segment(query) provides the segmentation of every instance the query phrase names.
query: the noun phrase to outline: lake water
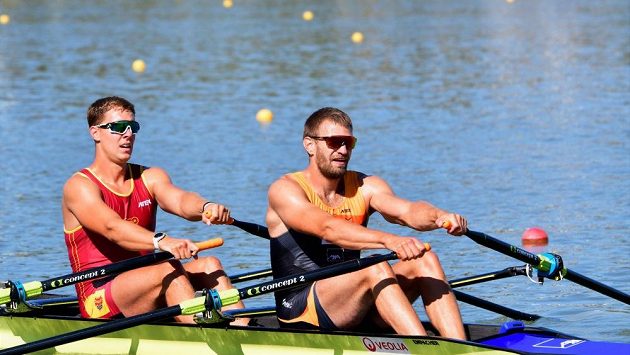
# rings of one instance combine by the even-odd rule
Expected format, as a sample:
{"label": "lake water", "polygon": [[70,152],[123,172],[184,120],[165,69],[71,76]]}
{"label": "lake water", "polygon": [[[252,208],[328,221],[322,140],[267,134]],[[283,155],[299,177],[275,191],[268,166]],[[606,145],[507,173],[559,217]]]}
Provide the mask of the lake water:
{"label": "lake water", "polygon": [[[551,238],[546,250],[562,255],[567,267],[625,292],[630,292],[630,94],[630,6],[628,1],[318,1],[234,1],[234,7],[225,9],[220,1],[33,1],[1,0],[0,13],[10,14],[10,22],[0,28],[0,279],[38,280],[69,272],[60,212],[61,189],[68,176],[92,162],[93,144],[86,131],[85,112],[90,103],[103,96],[118,95],[134,101],[142,128],[136,141],[133,161],[167,169],[176,184],[228,205],[237,219],[264,224],[267,186],[280,175],[303,168],[308,161],[301,147],[302,124],[308,115],[322,106],[338,106],[353,117],[358,144],[350,168],[384,177],[401,197],[425,200],[468,217],[470,227],[519,246],[522,232],[533,225],[543,227]],[[522,276],[463,288],[464,292],[544,317],[532,324],[591,339],[630,341],[630,307],[565,280],[538,286]],[[197,240],[223,236],[226,245],[209,253],[219,256],[230,274],[268,267],[268,242],[228,226],[207,227],[160,213],[158,229]],[[371,227],[423,238],[438,252],[449,277],[458,278],[523,264],[464,238],[453,238],[440,231],[422,234],[385,223],[382,218],[372,218]],[[461,303],[465,322],[494,323],[506,318]],[[265,106],[274,112],[273,123],[261,127],[254,118],[257,111]],[[146,62],[146,72],[134,73],[130,65],[138,57]],[[251,306],[272,304],[269,296],[248,300]],[[357,45],[349,39],[354,31],[362,32],[365,40]],[[305,9],[315,13],[312,22],[301,19]]]}

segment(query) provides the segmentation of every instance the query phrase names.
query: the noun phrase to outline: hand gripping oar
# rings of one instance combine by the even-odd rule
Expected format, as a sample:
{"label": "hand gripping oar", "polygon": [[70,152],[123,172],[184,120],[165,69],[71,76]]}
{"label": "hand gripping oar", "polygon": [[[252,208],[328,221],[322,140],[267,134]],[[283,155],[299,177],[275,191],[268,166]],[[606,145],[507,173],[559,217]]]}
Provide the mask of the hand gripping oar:
{"label": "hand gripping oar", "polygon": [[[267,227],[253,223],[241,221],[230,217],[228,224],[235,226],[249,233],[266,239],[270,239],[270,236]],[[212,211],[208,210],[204,212],[207,218],[212,218]]]}
{"label": "hand gripping oar", "polygon": [[273,292],[280,291],[307,284],[322,279],[356,271],[379,263],[397,258],[396,253],[390,253],[352,260],[329,266],[316,270],[289,276],[238,289],[232,289],[221,291],[209,290],[211,297],[201,296],[183,302],[179,304],[123,319],[110,321],[91,327],[74,331],[10,348],[0,351],[0,355],[21,354],[38,351],[59,345],[105,334],[129,328],[142,324],[182,315],[192,315],[200,312],[207,311],[236,303],[240,300]]}
{"label": "hand gripping oar", "polygon": [[620,301],[626,304],[630,304],[630,295],[618,290],[568,269],[563,266],[562,258],[558,255],[547,253],[536,255],[531,253],[516,246],[509,244],[483,233],[469,230],[464,234],[477,243],[514,258],[527,263],[531,265],[539,271],[539,277],[545,277],[556,280],[567,279],[582,286],[603,294]]}
{"label": "hand gripping oar", "polygon": [[[12,302],[17,303],[42,294],[43,292],[75,284],[81,282],[117,274],[134,269],[152,264],[172,258],[172,254],[165,251],[140,256],[102,266],[41,281],[35,281],[24,283],[10,281],[7,283],[9,287],[0,289],[0,306]],[[223,245],[223,238],[216,238],[195,244],[201,250],[217,247]]]}

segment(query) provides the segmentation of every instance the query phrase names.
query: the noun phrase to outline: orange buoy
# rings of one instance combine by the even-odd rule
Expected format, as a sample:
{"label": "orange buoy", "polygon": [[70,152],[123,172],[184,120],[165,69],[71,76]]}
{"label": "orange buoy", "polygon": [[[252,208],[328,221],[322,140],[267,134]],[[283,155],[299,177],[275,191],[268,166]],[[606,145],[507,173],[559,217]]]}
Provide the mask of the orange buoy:
{"label": "orange buoy", "polygon": [[527,229],[523,232],[522,239],[522,243],[525,245],[548,245],[548,236],[546,232],[542,228],[538,227],[532,227]]}

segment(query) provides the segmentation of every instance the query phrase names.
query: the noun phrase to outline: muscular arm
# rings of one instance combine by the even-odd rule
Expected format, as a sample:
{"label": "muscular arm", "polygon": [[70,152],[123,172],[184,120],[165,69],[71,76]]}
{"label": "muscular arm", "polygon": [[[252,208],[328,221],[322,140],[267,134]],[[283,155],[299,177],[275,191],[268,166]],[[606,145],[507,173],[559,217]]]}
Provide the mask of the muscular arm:
{"label": "muscular arm", "polygon": [[107,206],[101,197],[99,188],[83,176],[76,174],[68,180],[64,187],[62,202],[64,218],[64,223],[67,227],[69,221],[74,221],[86,228],[104,236],[108,239],[124,248],[131,250],[149,250],[153,249],[152,238],[154,233],[131,222],[123,219],[114,211]]}
{"label": "muscular arm", "polygon": [[191,221],[198,221],[202,219],[201,209],[206,201],[203,197],[194,192],[184,190],[174,185],[169,176],[163,169],[153,167],[143,172],[145,181],[160,207],[167,212],[181,217]]}
{"label": "muscular arm", "polygon": [[309,202],[307,197],[297,183],[287,177],[283,177],[272,184],[268,191],[269,207],[267,222],[271,236],[277,236],[290,229],[315,236],[344,248],[355,249],[375,249],[391,247],[392,241],[397,238],[395,235],[370,229],[332,216],[321,210]]}
{"label": "muscular arm", "polygon": [[390,222],[406,226],[421,231],[427,231],[434,230],[441,227],[448,220],[451,225],[448,230],[449,234],[460,235],[466,231],[466,220],[461,216],[457,214],[447,212],[425,201],[410,201],[396,196],[390,186],[383,180],[376,176],[369,176],[364,179],[364,191],[368,195],[370,207],[382,214],[385,219]]}
{"label": "muscular arm", "polygon": [[[149,189],[155,198],[160,208],[167,212],[184,218],[190,221],[202,221],[208,225],[215,224],[226,224],[230,221],[229,211],[225,206],[217,203],[212,203],[206,204],[207,200],[195,192],[184,190],[174,185],[168,175],[163,169],[153,167],[143,172],[143,177]],[[204,214],[201,210],[205,206]]]}

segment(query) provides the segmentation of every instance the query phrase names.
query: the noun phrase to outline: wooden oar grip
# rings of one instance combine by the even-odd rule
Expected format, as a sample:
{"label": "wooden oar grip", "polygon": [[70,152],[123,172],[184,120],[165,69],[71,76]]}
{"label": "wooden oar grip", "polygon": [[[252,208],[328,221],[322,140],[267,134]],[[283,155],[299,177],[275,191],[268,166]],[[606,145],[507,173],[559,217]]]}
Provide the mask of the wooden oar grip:
{"label": "wooden oar grip", "polygon": [[425,251],[431,251],[431,245],[428,243],[424,243]]}
{"label": "wooden oar grip", "polygon": [[443,222],[443,223],[441,227],[445,229],[449,229],[451,226],[451,225],[450,221],[447,221]]}
{"label": "wooden oar grip", "polygon": [[199,250],[204,250],[217,247],[222,246],[224,242],[222,238],[213,238],[215,239],[210,239],[202,242],[196,243],[195,243]]}

